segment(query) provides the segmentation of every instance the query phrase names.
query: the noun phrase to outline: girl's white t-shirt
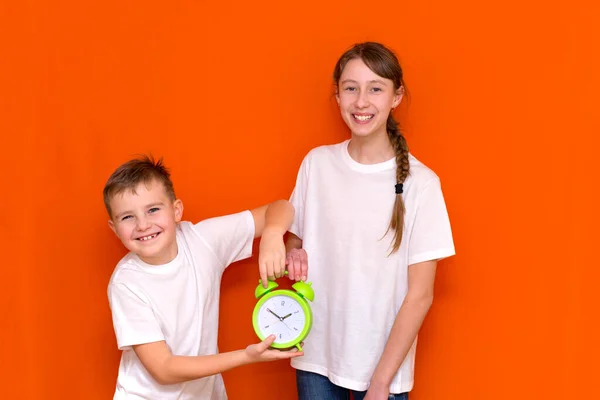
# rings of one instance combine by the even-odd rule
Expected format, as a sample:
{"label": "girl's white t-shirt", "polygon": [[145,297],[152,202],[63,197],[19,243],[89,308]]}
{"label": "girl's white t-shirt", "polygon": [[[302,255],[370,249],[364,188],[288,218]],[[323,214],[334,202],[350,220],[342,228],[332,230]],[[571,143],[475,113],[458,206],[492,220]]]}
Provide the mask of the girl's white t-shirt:
{"label": "girl's white t-shirt", "polygon": [[[398,251],[389,256],[393,232],[386,233],[391,217],[395,199],[396,167],[395,159],[376,164],[367,165],[356,162],[348,154],[348,140],[338,144],[314,148],[303,160],[291,199],[296,210],[295,219],[290,231],[302,239],[309,261],[308,281],[312,282],[315,298],[312,307],[314,315],[313,327],[304,344],[305,355],[290,361],[294,368],[327,376],[334,384],[358,391],[367,390],[374,370],[382,354],[396,316],[407,292],[407,274],[409,265],[430,260],[441,259],[455,254],[450,224],[438,176],[410,154],[410,174],[404,183],[403,197],[406,209],[403,239]],[[402,393],[413,389],[416,340],[390,385],[390,393]]]}

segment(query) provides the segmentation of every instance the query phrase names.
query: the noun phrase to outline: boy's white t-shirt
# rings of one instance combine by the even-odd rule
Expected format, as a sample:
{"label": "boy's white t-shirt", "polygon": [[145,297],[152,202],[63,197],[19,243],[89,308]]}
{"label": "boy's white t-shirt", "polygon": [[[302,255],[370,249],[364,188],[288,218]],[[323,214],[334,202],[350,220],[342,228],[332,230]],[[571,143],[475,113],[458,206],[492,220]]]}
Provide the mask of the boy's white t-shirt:
{"label": "boy's white t-shirt", "polygon": [[189,222],[179,222],[176,234],[178,249],[177,257],[167,264],[158,266],[148,265],[133,253],[127,254],[118,264],[111,278],[108,288],[108,295],[118,347],[122,352],[114,400],[168,399],[227,399],[221,374],[177,384],[160,385],[151,377],[130,346],[165,340],[172,354],[180,356],[210,355],[218,353],[217,343],[220,285],[223,271],[231,263],[251,256],[255,228],[253,218],[249,210],[244,212],[205,220],[195,225]]}
{"label": "boy's white t-shirt", "polygon": [[[403,197],[406,209],[403,239],[399,250],[389,257],[393,233],[385,235],[391,218],[395,198],[396,166],[395,159],[372,165],[359,164],[348,155],[348,140],[342,143],[314,148],[303,160],[291,200],[296,210],[295,219],[290,231],[302,239],[309,261],[308,280],[312,282],[315,298],[312,307],[314,315],[313,327],[303,346],[305,355],[290,362],[294,368],[327,376],[334,384],[357,391],[367,390],[374,370],[382,354],[394,321],[408,289],[408,266],[415,263],[444,258],[455,254],[450,224],[439,180],[434,172],[410,155],[410,174],[404,183]],[[416,339],[389,387],[391,393],[403,393],[413,389]]]}

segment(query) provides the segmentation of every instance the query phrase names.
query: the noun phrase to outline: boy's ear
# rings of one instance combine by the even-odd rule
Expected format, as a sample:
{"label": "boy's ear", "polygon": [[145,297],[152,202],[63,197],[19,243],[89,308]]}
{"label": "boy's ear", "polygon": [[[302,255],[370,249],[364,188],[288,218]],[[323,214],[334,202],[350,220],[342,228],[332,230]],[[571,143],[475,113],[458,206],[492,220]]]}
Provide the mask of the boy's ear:
{"label": "boy's ear", "polygon": [[176,222],[180,222],[182,218],[183,213],[183,209],[184,209],[182,201],[179,199],[178,199],[173,203],[175,215],[175,220]]}
{"label": "boy's ear", "polygon": [[116,234],[116,229],[112,220],[110,218],[108,221],[108,224],[111,230]]}

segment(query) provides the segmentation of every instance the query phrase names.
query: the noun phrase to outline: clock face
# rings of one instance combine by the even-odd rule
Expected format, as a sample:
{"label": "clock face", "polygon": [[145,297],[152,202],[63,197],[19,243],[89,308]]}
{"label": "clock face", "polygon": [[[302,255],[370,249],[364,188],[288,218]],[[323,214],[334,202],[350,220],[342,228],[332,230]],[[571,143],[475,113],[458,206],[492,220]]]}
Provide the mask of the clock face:
{"label": "clock face", "polygon": [[258,309],[256,322],[263,337],[266,337],[272,334],[276,336],[275,344],[289,343],[297,341],[304,329],[307,322],[307,317],[303,308],[297,300],[292,297],[284,295],[275,295],[266,300]]}

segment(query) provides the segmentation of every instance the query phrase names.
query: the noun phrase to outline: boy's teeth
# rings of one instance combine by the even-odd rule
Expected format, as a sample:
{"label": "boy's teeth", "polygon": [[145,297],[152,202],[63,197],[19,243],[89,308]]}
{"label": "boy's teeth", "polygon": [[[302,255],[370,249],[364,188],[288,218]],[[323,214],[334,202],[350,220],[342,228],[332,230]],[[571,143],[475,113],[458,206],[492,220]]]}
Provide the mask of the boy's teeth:
{"label": "boy's teeth", "polygon": [[156,234],[154,234],[152,235],[140,238],[140,240],[144,241],[156,237]]}

